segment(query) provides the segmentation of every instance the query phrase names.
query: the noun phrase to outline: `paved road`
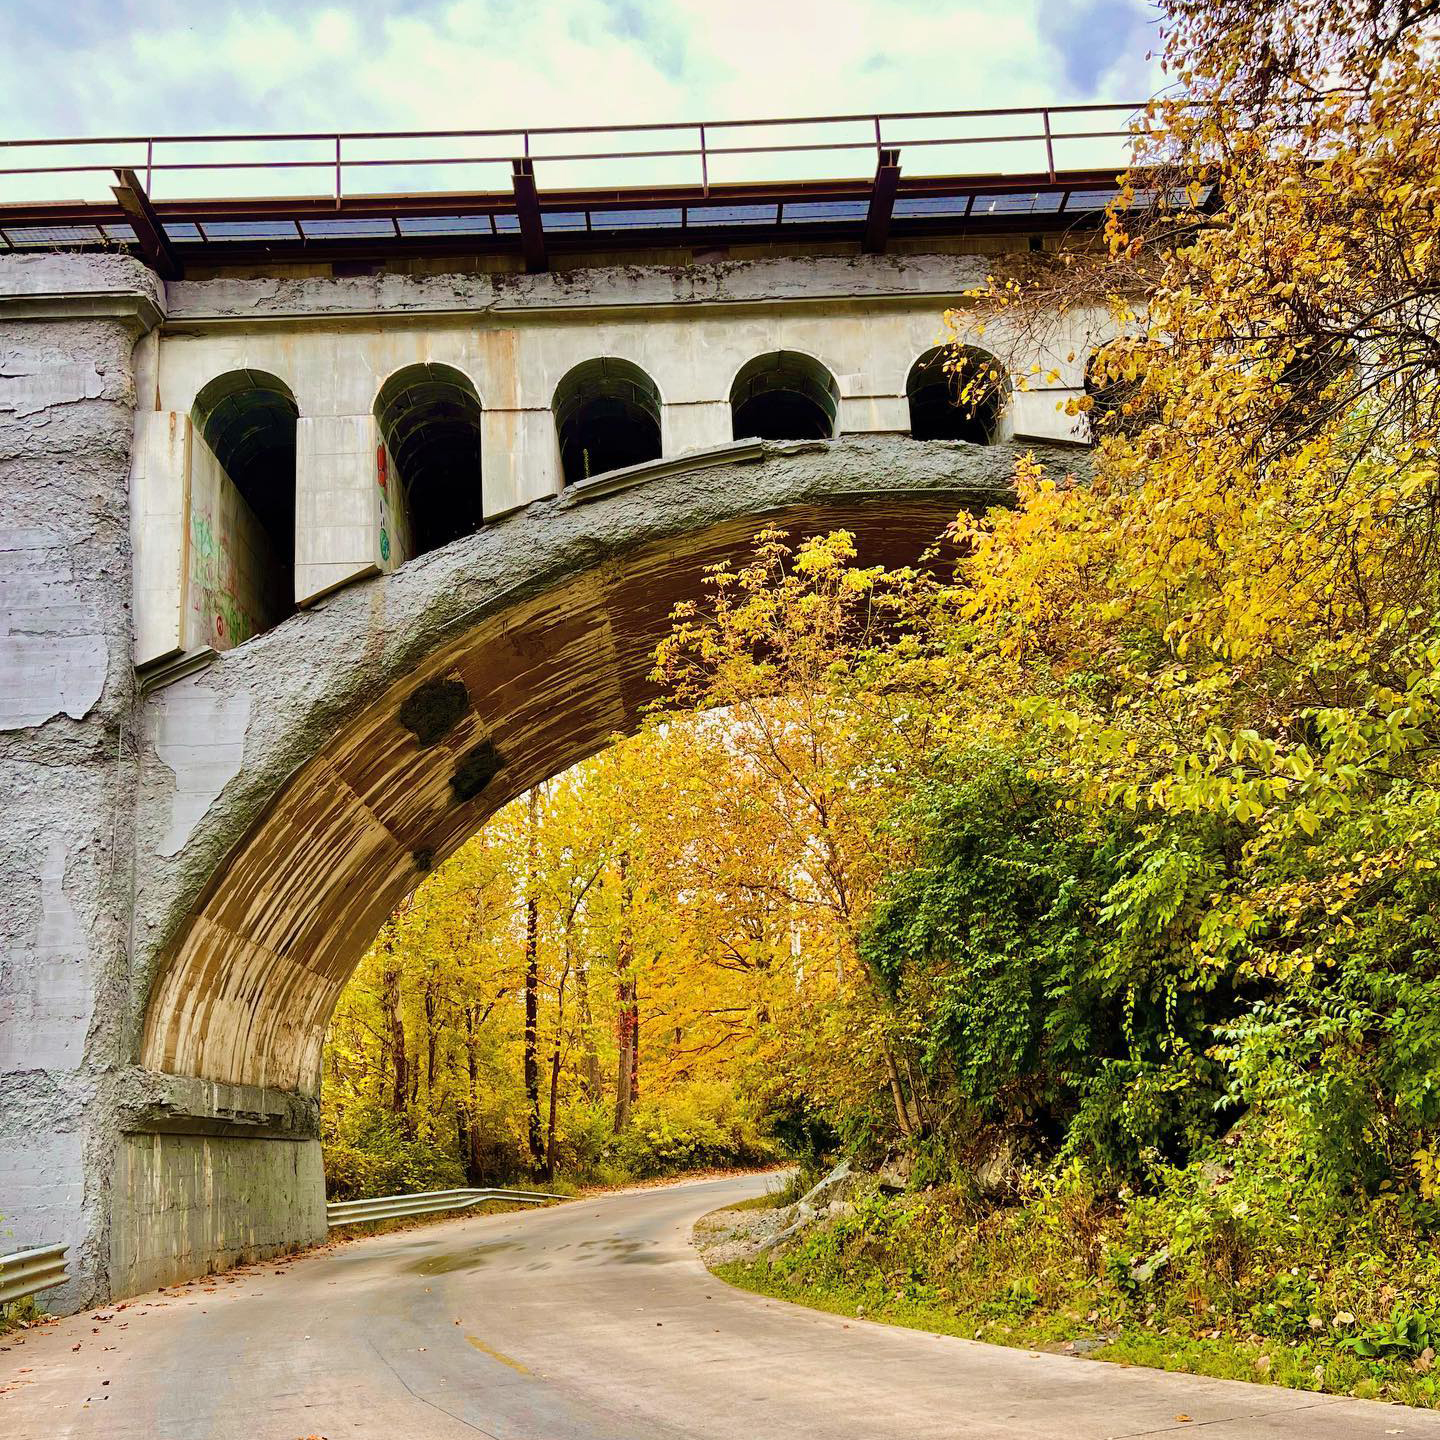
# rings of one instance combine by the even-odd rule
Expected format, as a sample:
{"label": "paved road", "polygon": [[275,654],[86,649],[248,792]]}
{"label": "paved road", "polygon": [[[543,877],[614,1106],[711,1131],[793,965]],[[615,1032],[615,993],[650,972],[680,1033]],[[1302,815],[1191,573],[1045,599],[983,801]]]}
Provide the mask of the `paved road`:
{"label": "paved road", "polygon": [[61,1321],[0,1352],[0,1435],[9,1440],[300,1440],[304,1437],[365,1440],[757,1440],[950,1440],[1085,1440],[1200,1432],[1209,1440],[1440,1436],[1440,1415],[1018,1351],[829,1316],[732,1290],[708,1275],[687,1242],[695,1218],[763,1188],[754,1177],[692,1183],[575,1202],[537,1212],[464,1218],[401,1234],[377,1237]]}

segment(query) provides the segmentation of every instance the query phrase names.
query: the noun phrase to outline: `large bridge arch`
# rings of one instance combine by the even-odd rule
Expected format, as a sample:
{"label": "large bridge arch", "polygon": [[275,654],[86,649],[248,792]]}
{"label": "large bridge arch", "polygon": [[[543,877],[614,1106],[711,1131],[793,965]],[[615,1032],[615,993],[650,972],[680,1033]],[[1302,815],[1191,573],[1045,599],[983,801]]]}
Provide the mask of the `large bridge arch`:
{"label": "large bridge arch", "polygon": [[[477,830],[498,806],[634,726],[651,693],[646,674],[674,602],[697,592],[706,565],[743,553],[755,531],[771,520],[806,534],[841,526],[856,530],[867,558],[909,561],[960,508],[984,508],[1006,498],[1015,457],[1013,449],[858,437],[834,442],[744,444],[585,485],[337,596],[156,696],[163,720],[195,713],[244,716],[225,733],[233,775],[187,828],[175,815],[196,806],[191,770],[157,774],[154,793],[168,839],[142,879],[141,904],[155,945],[136,998],[141,1002],[136,1059],[145,1070],[221,1083],[314,1094],[325,1027],[338,994],[384,918],[429,869]],[[201,747],[187,758],[195,776],[213,770],[214,758]]]}

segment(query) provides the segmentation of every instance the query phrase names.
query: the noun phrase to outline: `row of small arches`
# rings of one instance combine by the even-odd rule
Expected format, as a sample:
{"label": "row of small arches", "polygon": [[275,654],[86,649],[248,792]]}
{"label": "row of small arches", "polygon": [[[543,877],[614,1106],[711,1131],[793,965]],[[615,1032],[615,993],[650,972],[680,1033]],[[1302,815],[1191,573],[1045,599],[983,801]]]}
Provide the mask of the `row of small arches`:
{"label": "row of small arches", "polygon": [[[654,381],[634,362],[610,357],[585,362],[568,372],[556,388],[553,408],[565,483],[572,484],[598,474],[655,459],[661,455],[661,399]],[[775,351],[749,360],[734,377],[729,397],[733,439],[798,440],[833,438],[837,428],[841,392],[835,377],[820,361],[799,351]],[[906,389],[913,438],[963,440],[986,445],[997,440],[1008,389],[998,360],[976,349],[957,352],[937,346],[920,357],[909,372]]]}
{"label": "row of small arches", "polygon": [[[472,381],[460,371],[441,363],[423,362],[405,368],[383,382],[373,409],[410,506],[414,553],[423,553],[476,530],[484,520],[479,484],[482,404]],[[240,369],[211,380],[197,395],[192,414],[207,443],[279,551],[293,555],[295,432],[300,410],[286,382],[267,372]],[[577,364],[558,383],[552,404],[564,481],[568,484],[661,456],[661,399],[657,385],[641,367],[623,358],[602,357]],[[777,351],[751,359],[737,373],[729,394],[734,438],[784,440],[831,438],[836,432],[840,395],[835,377],[820,361],[798,351]],[[996,439],[1009,389],[996,359],[977,349],[959,352],[937,347],[916,360],[906,387],[913,438],[964,440],[987,445]]]}

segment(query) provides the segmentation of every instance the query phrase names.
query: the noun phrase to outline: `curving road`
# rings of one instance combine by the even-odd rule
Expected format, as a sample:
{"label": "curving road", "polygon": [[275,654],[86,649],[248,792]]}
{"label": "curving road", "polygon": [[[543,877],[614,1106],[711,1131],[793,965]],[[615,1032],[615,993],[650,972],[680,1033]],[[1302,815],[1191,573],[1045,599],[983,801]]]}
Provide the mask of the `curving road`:
{"label": "curving road", "polygon": [[1028,1353],[831,1316],[732,1290],[707,1274],[688,1243],[691,1226],[707,1211],[760,1191],[764,1177],[741,1177],[611,1195],[528,1213],[462,1218],[401,1234],[370,1238],[60,1321],[0,1350],[0,1434],[10,1440],[304,1440],[476,1440],[810,1440],[1055,1440],[1103,1440],[1199,1431],[1209,1440],[1440,1436],[1440,1414]]}

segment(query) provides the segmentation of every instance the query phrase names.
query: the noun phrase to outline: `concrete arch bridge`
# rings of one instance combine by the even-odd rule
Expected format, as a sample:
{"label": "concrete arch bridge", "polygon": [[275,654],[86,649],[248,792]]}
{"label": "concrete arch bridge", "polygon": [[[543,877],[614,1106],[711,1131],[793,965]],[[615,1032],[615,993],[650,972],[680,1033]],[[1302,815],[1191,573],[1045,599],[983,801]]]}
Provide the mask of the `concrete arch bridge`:
{"label": "concrete arch bridge", "polygon": [[[8,541],[0,550],[0,766],[5,804],[0,943],[0,1249],[68,1242],[74,1280],[50,1302],[75,1308],[318,1239],[325,1228],[318,1130],[318,1059],[330,1010],[354,965],[396,902],[504,802],[631,727],[649,694],[645,676],[673,605],[769,522],[803,533],[852,528],[867,560],[909,561],[957,511],[1006,503],[1017,452],[1032,449],[1057,470],[1075,464],[1078,434],[1056,404],[1084,389],[1085,357],[1109,335],[1103,315],[1068,315],[1038,365],[1059,379],[1022,394],[997,381],[960,423],[935,360],[943,310],[985,274],[987,248],[1033,248],[1025,215],[1009,229],[926,235],[892,253],[769,241],[732,256],[603,254],[558,272],[382,257],[368,268],[306,255],[201,266],[167,280],[126,254],[45,252],[0,255],[0,481]],[[973,362],[1002,374],[1031,368],[1018,339],[994,326]]]}

